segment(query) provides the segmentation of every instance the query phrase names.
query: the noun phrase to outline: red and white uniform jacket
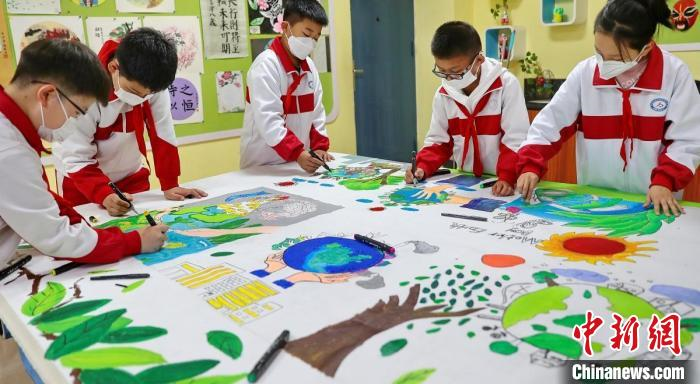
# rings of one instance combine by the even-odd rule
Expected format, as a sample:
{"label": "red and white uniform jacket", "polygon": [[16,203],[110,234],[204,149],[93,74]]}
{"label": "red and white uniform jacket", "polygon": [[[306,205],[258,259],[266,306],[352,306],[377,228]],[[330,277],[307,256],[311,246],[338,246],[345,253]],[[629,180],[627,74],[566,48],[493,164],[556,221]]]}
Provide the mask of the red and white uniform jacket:
{"label": "red and white uniform jacket", "polygon": [[[156,174],[164,191],[178,186],[178,178],[180,174],[180,165],[173,122],[170,109],[170,96],[167,89],[153,95],[150,100],[133,107],[119,100],[112,94],[108,105],[103,107],[97,103],[90,108],[85,116],[78,119],[78,132],[69,136],[65,141],[53,143],[52,151],[56,162],[59,190],[65,199],[75,206],[91,202],[101,204],[107,196],[113,193],[108,184],[111,180],[123,191],[129,193],[143,192],[150,189],[149,177],[150,173],[146,156],[147,152],[144,136],[147,132],[152,148]],[[115,41],[107,41],[98,55],[105,67],[113,57],[118,45]]]}
{"label": "red and white uniform jacket", "polygon": [[104,229],[94,229],[60,197],[50,192],[39,154],[45,150],[36,128],[15,102],[0,88],[0,265],[4,265],[7,260],[14,256],[19,242],[23,239],[44,254],[56,257],[67,258],[86,263],[113,263],[124,257],[140,253],[141,249],[141,241],[138,232],[125,234],[116,228]]}
{"label": "red and white uniform jacket", "polygon": [[513,185],[516,179],[517,150],[526,137],[529,126],[529,120],[523,93],[516,77],[502,67],[498,61],[487,58],[481,66],[481,76],[478,87],[468,96],[461,90],[456,90],[446,86],[440,87],[434,97],[431,124],[423,146],[417,157],[417,167],[425,170],[426,178],[430,176],[451,157],[456,163],[458,168],[472,172],[480,177],[483,173],[496,174],[498,178]]}
{"label": "red and white uniform jacket", "polygon": [[700,162],[700,98],[694,81],[687,67],[681,60],[655,46],[648,56],[647,66],[635,86],[627,90],[620,88],[615,79],[603,80],[599,75],[596,59],[592,57],[577,65],[551,101],[537,116],[533,122],[526,141],[519,151],[519,172],[533,172],[541,176],[545,173],[547,161],[555,155],[565,140],[576,133],[577,183],[610,188],[636,193],[646,193],[650,185],[660,185],[679,192],[690,182]]}
{"label": "red and white uniform jacket", "polygon": [[278,36],[273,42],[270,48],[259,55],[252,64],[247,76],[247,90],[243,132],[241,138],[241,168],[258,165],[277,164],[295,161],[304,149],[322,150],[327,151],[329,147],[329,141],[325,125],[326,115],[322,100],[322,88],[318,72],[312,60],[308,58],[300,62],[300,70],[295,69]]}

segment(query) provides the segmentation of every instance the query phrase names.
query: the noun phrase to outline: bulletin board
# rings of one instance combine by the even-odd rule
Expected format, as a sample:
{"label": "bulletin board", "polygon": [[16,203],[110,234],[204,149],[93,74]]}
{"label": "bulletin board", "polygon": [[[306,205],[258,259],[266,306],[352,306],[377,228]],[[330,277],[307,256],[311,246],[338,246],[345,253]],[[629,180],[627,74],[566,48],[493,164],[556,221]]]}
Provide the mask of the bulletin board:
{"label": "bulletin board", "polygon": [[[199,95],[199,108],[194,120],[204,120],[199,122],[179,124],[175,126],[179,144],[186,144],[239,136],[243,123],[244,114],[242,105],[232,105],[220,106],[217,99],[217,83],[228,76],[241,76],[245,85],[245,77],[254,59],[255,47],[263,46],[277,35],[272,28],[259,28],[267,24],[271,25],[270,19],[262,19],[259,10],[252,10],[260,3],[255,0],[237,0],[242,3],[245,15],[242,21],[248,23],[240,28],[246,32],[247,56],[238,58],[213,59],[206,56],[202,47],[203,69],[201,76],[191,72],[178,76],[190,83],[201,82],[201,95]],[[166,8],[156,9],[159,13],[147,12],[117,12],[118,4],[138,4],[140,1],[126,0],[60,0],[60,14],[52,13],[49,6],[47,12],[33,10],[10,15],[7,8],[16,3],[21,5],[27,2],[4,1],[0,11],[0,65],[4,68],[12,68],[12,71],[4,71],[0,77],[0,84],[7,84],[17,62],[17,58],[13,44],[12,23],[18,24],[15,20],[23,16],[35,18],[49,18],[36,14],[55,16],[79,16],[82,20],[82,30],[75,34],[84,36],[85,44],[93,36],[90,32],[90,20],[94,18],[124,18],[137,19],[136,27],[143,25],[148,26],[148,20],[160,20],[157,18],[172,17],[195,16],[199,21],[199,38],[206,47],[208,37],[202,34],[203,23],[199,0],[167,0],[160,2]],[[328,123],[333,121],[337,115],[337,92],[334,88],[334,31],[332,25],[323,30],[327,40],[323,45],[328,47],[328,65],[319,69],[324,92],[323,101],[326,110]],[[333,15],[333,0],[321,0],[328,14]],[[174,12],[167,8],[167,3],[174,3]],[[271,4],[282,0],[267,0]]]}

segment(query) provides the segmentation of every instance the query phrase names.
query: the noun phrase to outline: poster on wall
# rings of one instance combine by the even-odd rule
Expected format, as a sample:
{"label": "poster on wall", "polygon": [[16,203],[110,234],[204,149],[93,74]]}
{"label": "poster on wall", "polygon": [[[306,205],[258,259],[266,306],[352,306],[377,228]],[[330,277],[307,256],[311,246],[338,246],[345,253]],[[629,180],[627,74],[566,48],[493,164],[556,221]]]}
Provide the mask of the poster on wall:
{"label": "poster on wall", "polygon": [[126,13],[175,13],[175,0],[116,0],[116,6],[117,12]]}
{"label": "poster on wall", "polygon": [[665,49],[671,51],[696,51],[700,50],[700,26],[698,22],[698,16],[699,12],[696,0],[666,0],[672,11],[671,20],[674,28],[673,30],[666,27],[661,27],[658,34],[657,42]]}
{"label": "poster on wall", "polygon": [[245,110],[245,106],[243,94],[244,89],[243,84],[243,76],[241,71],[224,71],[216,73],[216,83],[218,106],[218,112],[220,113],[241,112]]}
{"label": "poster on wall", "polygon": [[108,0],[72,0],[72,2],[83,7],[95,7],[103,4]]}
{"label": "poster on wall", "polygon": [[90,17],[86,19],[87,39],[88,46],[97,53],[106,41],[111,40],[120,40],[129,32],[142,26],[139,18],[135,17]]}
{"label": "poster on wall", "polygon": [[175,125],[203,122],[203,111],[202,100],[201,81],[200,74],[196,73],[182,73],[177,75],[174,81],[168,88],[171,99],[171,113]]}
{"label": "poster on wall", "polygon": [[248,56],[247,31],[247,21],[244,2],[241,0],[200,0],[203,31],[205,55],[207,59],[214,59],[237,58]]}
{"label": "poster on wall", "polygon": [[14,50],[17,62],[19,60],[20,52],[27,46],[33,42],[44,39],[53,39],[60,38],[78,40],[85,43],[83,31],[83,24],[80,16],[11,16],[10,21]]}
{"label": "poster on wall", "polygon": [[151,17],[143,17],[143,26],[153,28],[162,32],[174,41],[177,47],[178,57],[178,73],[203,73],[203,68],[202,41],[200,33],[200,25],[198,16],[155,16]]}
{"label": "poster on wall", "polygon": [[267,34],[282,33],[281,23],[283,18],[283,0],[247,0],[248,4],[249,26],[250,34]]}
{"label": "poster on wall", "polygon": [[61,11],[60,0],[6,0],[8,14],[60,14]]}

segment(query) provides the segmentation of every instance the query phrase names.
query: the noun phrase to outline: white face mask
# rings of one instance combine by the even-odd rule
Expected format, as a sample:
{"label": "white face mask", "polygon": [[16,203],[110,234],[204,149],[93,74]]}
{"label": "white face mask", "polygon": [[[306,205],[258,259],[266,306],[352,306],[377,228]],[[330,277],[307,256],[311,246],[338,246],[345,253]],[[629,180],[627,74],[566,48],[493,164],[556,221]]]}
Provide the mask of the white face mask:
{"label": "white face mask", "polygon": [[41,125],[39,126],[38,133],[42,139],[51,142],[61,142],[78,130],[76,123],[76,119],[72,117],[69,117],[59,95],[57,93],[57,97],[62,110],[66,118],[64,124],[58,128],[48,128],[45,124],[45,120],[43,108],[40,102],[41,118]]}
{"label": "white face mask", "polygon": [[136,106],[142,104],[150,99],[151,95],[147,95],[146,97],[141,97],[137,95],[124,90],[120,83],[120,77],[118,71],[113,72],[116,76],[117,80],[116,82],[119,88],[120,89],[115,89],[115,94],[119,100],[131,106]]}
{"label": "white face mask", "polygon": [[454,79],[450,80],[442,78],[442,84],[444,85],[460,91],[465,88],[466,88],[477,80],[477,75],[473,73],[472,69],[474,64],[472,64],[466,71],[463,75],[461,79]]}
{"label": "white face mask", "polygon": [[608,80],[618,76],[626,72],[634,67],[638,64],[641,57],[642,53],[647,46],[645,45],[640,52],[638,56],[634,60],[627,62],[612,60],[604,60],[602,56],[598,53],[596,53],[596,60],[598,65],[600,77],[605,80]]}
{"label": "white face mask", "polygon": [[291,53],[297,58],[301,60],[305,60],[314,50],[316,46],[317,42],[313,38],[309,37],[297,37],[291,34],[291,29],[290,34],[286,35]]}

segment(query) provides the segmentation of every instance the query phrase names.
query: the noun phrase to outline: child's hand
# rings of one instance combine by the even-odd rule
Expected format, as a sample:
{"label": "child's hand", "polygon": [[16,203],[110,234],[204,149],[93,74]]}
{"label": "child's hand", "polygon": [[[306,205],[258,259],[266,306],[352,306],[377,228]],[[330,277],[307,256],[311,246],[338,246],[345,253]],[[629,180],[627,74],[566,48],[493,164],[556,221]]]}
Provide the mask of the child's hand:
{"label": "child's hand", "polygon": [[[102,204],[108,212],[110,216],[122,216],[130,210],[130,203],[126,202],[119,198],[117,194],[114,193],[107,196],[102,203]],[[124,192],[124,196],[130,201],[134,201],[132,195]]]}
{"label": "child's hand", "polygon": [[323,161],[328,162],[335,160],[335,158],[329,153],[325,151],[321,150],[314,150],[314,151]]}
{"label": "child's hand", "polygon": [[159,251],[162,247],[167,239],[166,233],[169,229],[168,225],[160,224],[159,225],[146,227],[138,230],[138,232],[141,238],[141,253],[151,253]]}
{"label": "child's hand", "polygon": [[[414,176],[410,168],[406,170],[405,178],[405,182],[408,184],[412,184],[414,179]],[[424,179],[425,174],[424,170],[420,168],[417,168],[415,174],[416,181],[420,181]]]}
{"label": "child's hand", "polygon": [[495,196],[500,196],[498,197],[506,196],[510,196],[514,194],[514,190],[510,183],[507,182],[503,180],[499,180],[493,185],[492,190],[492,194]]}
{"label": "child's hand", "polygon": [[669,216],[671,211],[674,216],[678,216],[682,213],[686,213],[675,198],[671,190],[663,186],[657,185],[652,185],[649,189],[644,207],[647,208],[651,204],[653,204],[655,213],[659,215],[662,208],[664,215]]}
{"label": "child's hand", "polygon": [[309,173],[313,173],[324,164],[321,161],[312,157],[307,151],[303,151],[297,159],[297,163],[299,164],[302,169]]}
{"label": "child's hand", "polygon": [[187,198],[200,198],[208,196],[207,193],[199,189],[194,188],[190,189],[190,188],[175,187],[168,190],[164,191],[164,195],[167,200],[181,201]]}
{"label": "child's hand", "polygon": [[532,172],[527,172],[520,175],[517,181],[516,187],[516,191],[521,194],[525,202],[529,202],[533,195],[534,190],[537,185],[539,181],[539,176]]}

